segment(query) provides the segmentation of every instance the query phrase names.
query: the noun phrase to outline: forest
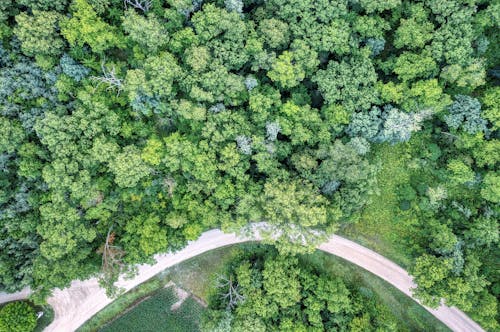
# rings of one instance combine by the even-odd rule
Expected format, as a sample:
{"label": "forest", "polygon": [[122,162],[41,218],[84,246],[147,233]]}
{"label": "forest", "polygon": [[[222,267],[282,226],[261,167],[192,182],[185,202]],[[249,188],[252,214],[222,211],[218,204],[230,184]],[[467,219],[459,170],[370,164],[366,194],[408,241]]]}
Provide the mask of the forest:
{"label": "forest", "polygon": [[[437,306],[443,297],[448,305],[462,309],[488,331],[499,330],[500,262],[498,221],[500,209],[500,40],[499,36],[500,2],[491,0],[4,0],[0,0],[0,291],[12,292],[30,286],[41,304],[54,288],[68,286],[72,280],[97,276],[110,295],[118,294],[113,284],[121,273],[133,273],[133,264],[153,262],[153,254],[179,250],[206,230],[217,228],[244,233],[250,223],[268,222],[266,241],[278,250],[242,257],[228,272],[246,295],[262,291],[268,295],[240,304],[229,320],[224,309],[229,303],[212,302],[213,315],[244,330],[251,323],[278,330],[296,322],[297,330],[357,327],[390,328],[373,319],[385,312],[342,283],[300,264],[296,255],[310,252],[330,235],[349,226],[363,223],[363,209],[383,192],[380,148],[397,152],[400,145],[408,147],[398,159],[410,160],[403,170],[408,178],[396,188],[398,211],[411,219],[411,228],[399,236],[411,261],[409,270],[418,285],[415,293],[426,305]],[[330,314],[320,314],[314,298],[329,297],[333,293],[342,303],[323,302]],[[299,302],[312,310],[298,313]],[[290,286],[276,290],[285,280],[290,279]]]}
{"label": "forest", "polygon": [[297,257],[279,255],[276,249],[264,251],[262,247],[249,253],[241,254],[228,265],[227,277],[220,276],[213,290],[208,313],[203,316],[202,331],[213,332],[233,331],[238,332],[251,331],[255,332],[276,331],[350,331],[354,332],[375,331],[400,331],[390,310],[378,301],[370,289],[348,287],[342,279],[329,276],[309,266]]}

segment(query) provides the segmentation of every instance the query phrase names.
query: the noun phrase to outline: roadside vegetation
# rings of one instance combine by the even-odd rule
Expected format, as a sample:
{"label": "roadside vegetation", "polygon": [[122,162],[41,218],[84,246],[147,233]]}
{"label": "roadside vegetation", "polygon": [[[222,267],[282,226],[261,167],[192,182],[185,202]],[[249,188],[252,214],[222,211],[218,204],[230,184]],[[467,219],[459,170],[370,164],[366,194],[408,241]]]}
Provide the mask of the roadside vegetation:
{"label": "roadside vegetation", "polygon": [[312,254],[305,254],[297,256],[281,255],[273,247],[258,245],[246,245],[225,267],[224,274],[220,274],[212,285],[208,308],[204,315],[202,323],[202,331],[263,331],[271,330],[282,331],[328,331],[335,330],[362,331],[449,331],[427,311],[411,299],[374,275],[339,258],[317,251]]}
{"label": "roadside vegetation", "polygon": [[167,331],[178,332],[199,331],[200,315],[204,308],[193,298],[188,298],[182,302],[181,306],[175,309],[170,308],[179,300],[172,289],[172,287],[159,290],[151,294],[145,299],[135,305],[127,312],[98,331],[105,332],[129,332],[142,331],[146,332]]}
{"label": "roadside vegetation", "polygon": [[[201,255],[172,267],[159,274],[154,278],[142,284],[122,295],[79,328],[77,332],[116,331],[132,331],[140,326],[142,331],[156,331],[168,321],[169,331],[181,331],[187,324],[191,324],[189,331],[200,331],[205,310],[199,303],[211,304],[211,300],[217,299],[217,286],[230,269],[243,257],[268,253],[272,255],[274,251],[271,247],[250,243],[220,248]],[[390,316],[398,331],[448,331],[448,329],[421,306],[386,282],[366,271],[337,257],[321,252],[321,251],[298,256],[299,264],[316,271],[320,274],[336,280],[340,280],[355,293],[362,292],[370,301],[374,301],[377,306],[384,307],[384,313]],[[175,286],[186,290],[191,296],[185,310],[171,310],[171,305],[177,301],[172,292],[172,281]]]}
{"label": "roadside vegetation", "polygon": [[[7,303],[0,304],[0,331],[4,332],[40,332],[53,321],[53,310],[48,306],[37,306],[27,301],[15,301]],[[38,313],[42,313],[41,317],[38,318]]]}
{"label": "roadside vegetation", "polygon": [[249,223],[267,221],[268,227],[262,233],[267,244],[273,244],[282,256],[307,253],[337,230],[389,256],[410,271],[418,285],[415,294],[425,305],[436,306],[442,300],[465,311],[486,330],[499,330],[499,256],[500,150],[499,23],[500,4],[493,0],[17,0],[0,0],[0,259],[0,291],[10,292],[31,286],[34,301],[42,305],[53,289],[66,287],[74,280],[97,276],[110,297],[118,294],[114,284],[121,273],[133,272],[134,264],[152,262],[154,254],[179,250],[207,229],[242,232]]}
{"label": "roadside vegetation", "polygon": [[[120,326],[127,326],[127,320],[133,320],[137,314],[133,313],[137,305],[146,299],[153,299],[143,305],[139,311],[160,310],[163,315],[156,316],[148,314],[149,320],[140,320],[143,328],[154,329],[159,320],[164,319],[166,314],[171,314],[173,321],[179,321],[179,327],[174,323],[172,328],[179,328],[185,324],[190,323],[170,312],[171,305],[175,302],[171,290],[165,289],[166,285],[174,285],[189,292],[191,299],[195,298],[202,303],[208,301],[208,293],[214,277],[223,272],[224,267],[235,253],[238,247],[237,245],[213,250],[176,265],[166,270],[122,295],[94,316],[78,329],[78,332],[93,332],[100,331],[103,327],[120,318]],[[203,310],[203,306],[198,306],[190,300],[188,307],[192,307],[200,314]],[[185,317],[188,321],[192,319],[196,325],[200,323],[198,314],[195,318]],[[158,295],[161,299],[166,297],[168,301],[157,303],[155,299]],[[125,317],[122,315],[130,310],[131,315]],[[119,325],[111,325],[110,330]]]}

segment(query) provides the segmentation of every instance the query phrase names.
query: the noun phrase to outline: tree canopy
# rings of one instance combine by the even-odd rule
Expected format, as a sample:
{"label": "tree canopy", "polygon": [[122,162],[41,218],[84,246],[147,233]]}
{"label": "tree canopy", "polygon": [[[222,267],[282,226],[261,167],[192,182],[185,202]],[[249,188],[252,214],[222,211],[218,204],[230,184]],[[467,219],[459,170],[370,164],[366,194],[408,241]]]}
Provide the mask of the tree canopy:
{"label": "tree canopy", "polygon": [[[428,304],[435,305],[440,298],[467,311],[487,329],[497,330],[498,272],[492,262],[498,261],[498,223],[500,142],[498,4],[488,0],[459,1],[367,0],[209,0],[205,1],[165,0],[135,2],[112,0],[4,0],[0,2],[0,246],[0,290],[14,291],[30,285],[42,301],[54,287],[65,287],[73,280],[99,275],[108,287],[127,266],[152,261],[153,254],[178,250],[210,228],[244,232],[249,223],[267,222],[266,241],[275,244],[282,255],[307,252],[336,230],[345,231],[364,222],[362,213],[384,188],[379,182],[384,148],[409,147],[404,159],[405,182],[393,192],[403,212],[411,213],[414,238],[400,237],[411,259],[409,266],[418,284],[416,294]],[[266,311],[295,305],[298,289],[291,288],[272,291],[283,299],[270,306],[260,303],[264,312],[240,322],[241,328],[269,321]],[[363,330],[363,324],[375,324],[371,318],[349,312],[345,322],[334,325]],[[312,310],[307,324],[318,325],[322,313],[336,313],[340,304],[332,303],[330,309]],[[302,285],[318,282],[278,273],[284,266],[268,267],[274,274]],[[103,263],[103,256],[113,254],[115,258],[113,268]],[[285,330],[296,318],[287,315],[280,323]],[[330,291],[345,293],[342,287]]]}
{"label": "tree canopy", "polygon": [[213,287],[208,309],[202,324],[202,331],[217,331],[221,330],[242,331],[249,328],[253,331],[280,330],[300,331],[313,330],[323,331],[328,330],[340,330],[361,331],[381,329],[385,331],[397,331],[397,326],[389,308],[381,304],[378,299],[368,292],[364,293],[351,285],[347,285],[342,279],[327,275],[304,264],[296,257],[279,255],[276,250],[267,250],[259,248],[252,252],[242,253],[230,262],[226,274],[219,276]]}

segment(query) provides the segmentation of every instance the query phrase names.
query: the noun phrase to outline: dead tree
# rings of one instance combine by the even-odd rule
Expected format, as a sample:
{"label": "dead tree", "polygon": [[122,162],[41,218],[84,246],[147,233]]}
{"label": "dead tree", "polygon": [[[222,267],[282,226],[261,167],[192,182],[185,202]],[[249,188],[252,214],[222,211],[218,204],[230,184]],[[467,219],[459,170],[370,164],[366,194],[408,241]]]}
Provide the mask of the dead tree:
{"label": "dead tree", "polygon": [[107,294],[112,296],[116,294],[118,291],[117,287],[114,286],[114,283],[118,278],[120,274],[124,270],[126,270],[126,266],[123,262],[122,259],[126,252],[119,247],[113,244],[115,239],[115,234],[112,230],[111,226],[107,234],[105,242],[98,251],[98,252],[102,253],[102,263],[101,272],[100,283],[106,290]]}
{"label": "dead tree", "polygon": [[111,70],[107,70],[103,62],[101,65],[103,76],[92,76],[91,79],[98,82],[97,86],[102,83],[104,83],[108,85],[108,90],[111,89],[115,89],[117,90],[117,94],[119,94],[123,88],[123,81],[122,79],[117,77],[115,71],[115,67],[113,66]]}
{"label": "dead tree", "polygon": [[125,254],[125,253],[120,247],[113,245],[115,238],[115,234],[112,230],[112,228],[110,228],[107,234],[105,243],[102,248],[102,270],[105,274],[109,274],[112,271],[116,270],[118,267],[119,271],[123,265],[122,260],[121,260]]}
{"label": "dead tree", "polygon": [[152,0],[124,0],[124,6],[126,10],[129,4],[131,6],[134,8],[141,10],[145,13],[149,11],[152,5]]}
{"label": "dead tree", "polygon": [[224,300],[228,301],[227,309],[232,309],[245,300],[245,297],[239,293],[239,285],[233,281],[232,276],[228,278],[222,275],[219,275],[217,283],[217,288],[221,289],[221,296]]}

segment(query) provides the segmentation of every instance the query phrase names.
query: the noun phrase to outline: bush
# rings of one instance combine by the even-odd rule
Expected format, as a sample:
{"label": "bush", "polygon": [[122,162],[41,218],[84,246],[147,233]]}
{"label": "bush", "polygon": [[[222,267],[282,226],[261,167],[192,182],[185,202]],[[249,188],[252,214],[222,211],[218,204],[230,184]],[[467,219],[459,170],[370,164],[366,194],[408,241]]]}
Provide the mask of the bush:
{"label": "bush", "polygon": [[34,331],[37,321],[35,310],[28,303],[24,302],[14,302],[6,305],[0,309],[0,331],[11,332],[29,332]]}

